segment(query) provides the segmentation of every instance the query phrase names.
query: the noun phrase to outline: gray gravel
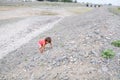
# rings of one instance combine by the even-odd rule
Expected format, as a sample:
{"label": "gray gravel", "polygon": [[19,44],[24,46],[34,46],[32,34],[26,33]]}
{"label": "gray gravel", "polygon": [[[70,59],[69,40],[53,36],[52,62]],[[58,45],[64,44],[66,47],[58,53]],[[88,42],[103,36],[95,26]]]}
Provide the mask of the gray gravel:
{"label": "gray gravel", "polygon": [[[20,48],[12,52],[2,59],[0,61],[0,80],[120,80],[120,49],[115,47],[111,45],[111,41],[120,39],[119,33],[120,31],[120,17],[111,13],[106,8],[102,8],[96,9],[90,12],[77,16],[73,16],[64,18],[64,19],[57,24],[56,24],[54,28],[40,35],[32,40],[28,43],[24,45]],[[47,36],[51,36],[53,40],[53,47],[54,48],[50,49],[48,44],[46,50],[43,54],[39,53],[38,47],[37,43],[39,39],[46,37]],[[116,54],[116,56],[112,59],[108,60],[101,57],[101,51],[105,49],[113,49]]]}

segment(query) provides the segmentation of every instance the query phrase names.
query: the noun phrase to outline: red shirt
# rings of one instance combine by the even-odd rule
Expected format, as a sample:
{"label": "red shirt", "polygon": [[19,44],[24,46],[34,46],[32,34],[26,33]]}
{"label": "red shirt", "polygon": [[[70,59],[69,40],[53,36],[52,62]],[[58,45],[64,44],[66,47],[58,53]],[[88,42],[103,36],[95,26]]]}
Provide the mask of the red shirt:
{"label": "red shirt", "polygon": [[45,40],[41,40],[37,43],[41,46],[44,46],[45,44]]}

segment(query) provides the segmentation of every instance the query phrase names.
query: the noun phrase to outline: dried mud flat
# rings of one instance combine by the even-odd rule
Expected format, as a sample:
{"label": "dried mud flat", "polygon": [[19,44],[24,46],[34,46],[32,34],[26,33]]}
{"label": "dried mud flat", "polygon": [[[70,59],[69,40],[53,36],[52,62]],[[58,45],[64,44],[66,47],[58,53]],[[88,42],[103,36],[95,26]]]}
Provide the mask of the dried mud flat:
{"label": "dried mud flat", "polygon": [[[80,15],[76,15],[66,16],[61,18],[61,16],[57,17],[57,19],[61,19],[58,23],[53,25],[54,27],[49,30],[44,32],[44,33],[38,35],[31,39],[20,47],[14,50],[8,54],[3,58],[0,61],[0,80],[119,80],[120,78],[120,49],[111,45],[112,40],[119,40],[120,38],[119,34],[120,30],[120,17],[108,11],[107,7],[100,7],[102,8],[97,8],[89,12]],[[38,47],[37,43],[40,38],[43,38],[47,36],[51,36],[53,41],[53,47],[51,50],[48,45],[44,53],[42,54],[39,53]],[[101,57],[101,51],[105,49],[113,49],[116,54],[116,56],[112,59],[107,60]],[[55,15],[54,18],[56,19]],[[50,19],[51,21],[51,16]],[[37,19],[33,20],[34,21]]]}

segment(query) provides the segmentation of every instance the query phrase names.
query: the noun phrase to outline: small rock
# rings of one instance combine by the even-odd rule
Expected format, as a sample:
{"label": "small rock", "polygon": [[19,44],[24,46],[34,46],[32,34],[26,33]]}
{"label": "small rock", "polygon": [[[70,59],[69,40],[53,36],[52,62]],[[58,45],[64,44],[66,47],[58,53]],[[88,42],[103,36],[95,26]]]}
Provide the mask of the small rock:
{"label": "small rock", "polygon": [[58,36],[58,40],[61,40],[60,36],[59,38]]}
{"label": "small rock", "polygon": [[120,65],[120,59],[118,59],[118,65]]}
{"label": "small rock", "polygon": [[54,67],[50,66],[46,69],[49,70],[54,69],[52,68]]}
{"label": "small rock", "polygon": [[94,31],[95,34],[99,34],[100,32],[100,30],[98,29]]}
{"label": "small rock", "polygon": [[118,76],[118,79],[120,79],[120,74],[116,75]]}
{"label": "small rock", "polygon": [[90,63],[95,64],[97,63],[95,59],[92,59],[90,62]]}
{"label": "small rock", "polygon": [[103,72],[107,72],[108,71],[108,67],[104,66],[102,66],[102,70]]}
{"label": "small rock", "polygon": [[88,37],[91,38],[94,36],[92,34],[88,34]]}
{"label": "small rock", "polygon": [[52,65],[55,65],[56,63],[57,62],[53,60]]}
{"label": "small rock", "polygon": [[101,73],[103,72],[99,69],[98,72]]}
{"label": "small rock", "polygon": [[84,38],[87,40],[91,38],[89,37]]}
{"label": "small rock", "polygon": [[58,73],[54,75],[53,78],[54,79],[56,79],[59,75],[59,73]]}
{"label": "small rock", "polygon": [[116,56],[120,58],[120,53],[117,53]]}
{"label": "small rock", "polygon": [[65,75],[62,75],[58,78],[61,80],[69,80],[69,77]]}
{"label": "small rock", "polygon": [[73,63],[77,61],[77,58],[73,58],[71,55],[70,59],[70,63],[71,62]]}
{"label": "small rock", "polygon": [[32,72],[30,79],[28,80],[34,80],[34,74]]}
{"label": "small rock", "polygon": [[89,57],[89,53],[86,52],[84,55],[85,58],[88,58]]}
{"label": "small rock", "polygon": [[73,44],[75,43],[75,41],[71,41],[68,43]]}
{"label": "small rock", "polygon": [[112,39],[109,37],[108,37],[104,37],[108,40]]}
{"label": "small rock", "polygon": [[60,66],[60,62],[58,62],[57,61],[56,66]]}
{"label": "small rock", "polygon": [[96,56],[98,56],[98,53],[94,50],[90,51],[90,54],[92,54]]}

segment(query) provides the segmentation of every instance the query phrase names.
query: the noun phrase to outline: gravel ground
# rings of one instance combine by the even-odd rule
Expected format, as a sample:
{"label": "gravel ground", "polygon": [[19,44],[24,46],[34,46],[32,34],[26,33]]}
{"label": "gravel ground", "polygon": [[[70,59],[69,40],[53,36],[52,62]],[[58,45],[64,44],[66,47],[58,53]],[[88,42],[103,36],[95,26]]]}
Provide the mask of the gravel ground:
{"label": "gravel ground", "polygon": [[12,23],[10,22],[7,23],[9,24],[1,25],[0,30],[0,53],[1,51],[0,55],[0,59],[2,58],[10,52],[13,51],[18,48],[22,45],[26,43],[30,40],[37,36],[41,33],[47,30],[48,30],[54,26],[51,25],[53,25],[58,21],[60,20],[60,17],[54,16],[55,17],[51,16],[53,17],[47,16],[35,16],[37,17],[32,17],[21,20],[17,22],[18,21],[14,22],[14,20]]}
{"label": "gravel ground", "polygon": [[[13,51],[18,48],[22,45],[26,43],[30,40],[37,36],[41,33],[55,26],[52,26],[58,22],[58,21],[62,19],[66,16],[76,15],[87,12],[91,10],[91,8],[81,7],[82,6],[76,7],[67,6],[65,7],[61,6],[61,8],[57,6],[50,6],[52,7],[46,6],[36,6],[36,7],[31,4],[31,6],[29,7],[20,7],[10,6],[12,7],[5,6],[1,6],[0,9],[0,59],[4,57],[6,55],[12,51]],[[44,2],[43,4],[45,4]],[[51,5],[53,5],[52,3]],[[65,3],[64,5],[66,5]]]}
{"label": "gravel ground", "polygon": [[[41,34],[24,45],[12,52],[2,59],[0,61],[0,80],[120,80],[120,53],[120,49],[111,45],[111,41],[120,39],[119,33],[120,31],[120,17],[111,13],[107,10],[108,9],[104,7],[102,8],[96,9],[90,12],[80,15],[68,17],[65,18],[57,24],[50,30],[45,32],[46,33]],[[42,54],[39,52],[37,43],[39,39],[46,37],[47,36],[51,36],[53,41],[53,47],[51,50],[48,45],[44,53]],[[101,51],[105,49],[113,49],[116,54],[116,56],[112,59],[108,60],[101,57]]]}

